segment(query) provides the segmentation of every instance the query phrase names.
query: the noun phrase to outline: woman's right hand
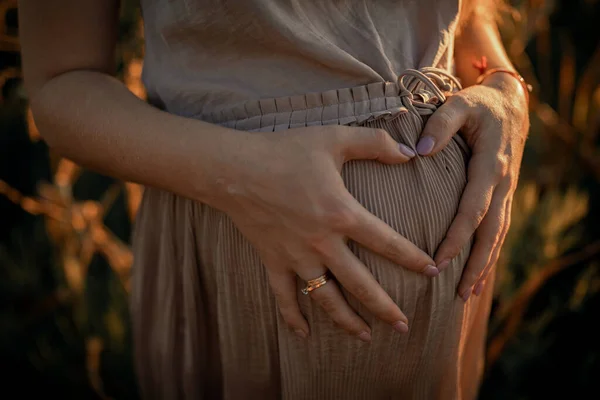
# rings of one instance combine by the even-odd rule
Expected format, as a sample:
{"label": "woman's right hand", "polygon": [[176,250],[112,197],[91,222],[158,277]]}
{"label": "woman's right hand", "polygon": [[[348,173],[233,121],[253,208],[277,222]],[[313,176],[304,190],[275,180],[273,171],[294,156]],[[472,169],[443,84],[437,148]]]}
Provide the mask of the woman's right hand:
{"label": "woman's right hand", "polygon": [[[388,133],[380,129],[339,126],[319,126],[275,132],[251,134],[243,151],[244,158],[235,167],[236,177],[222,181],[224,197],[220,200],[220,208],[230,216],[237,227],[258,251],[265,266],[283,318],[300,337],[307,337],[310,327],[299,309],[296,275],[305,280],[314,279],[329,270],[340,284],[350,292],[376,316],[400,332],[408,332],[408,319],[378,283],[369,271],[347,246],[346,241],[350,239],[378,253],[405,268],[433,277],[439,273],[432,258],[365,209],[346,189],[340,174],[343,163],[350,160],[371,159],[390,164],[406,163],[414,154],[411,150],[393,140]],[[330,280],[327,284],[311,292],[311,296],[331,317],[340,326],[364,341],[371,341],[370,327],[349,306],[335,281]]]}

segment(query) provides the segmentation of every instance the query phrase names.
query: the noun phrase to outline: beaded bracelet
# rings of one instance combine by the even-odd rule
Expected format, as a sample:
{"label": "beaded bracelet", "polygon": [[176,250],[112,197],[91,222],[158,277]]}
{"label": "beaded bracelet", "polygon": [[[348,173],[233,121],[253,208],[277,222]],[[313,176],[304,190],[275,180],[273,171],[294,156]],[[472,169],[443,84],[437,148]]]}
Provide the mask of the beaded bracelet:
{"label": "beaded bracelet", "polygon": [[497,73],[506,73],[512,76],[519,81],[524,90],[526,97],[527,104],[529,101],[529,94],[532,90],[532,86],[526,82],[522,76],[515,71],[510,69],[504,68],[487,68],[487,60],[485,56],[481,56],[481,60],[476,60],[473,64],[474,68],[478,69],[480,72],[480,74],[476,81],[476,84],[481,84],[483,81],[485,79],[491,75]]}

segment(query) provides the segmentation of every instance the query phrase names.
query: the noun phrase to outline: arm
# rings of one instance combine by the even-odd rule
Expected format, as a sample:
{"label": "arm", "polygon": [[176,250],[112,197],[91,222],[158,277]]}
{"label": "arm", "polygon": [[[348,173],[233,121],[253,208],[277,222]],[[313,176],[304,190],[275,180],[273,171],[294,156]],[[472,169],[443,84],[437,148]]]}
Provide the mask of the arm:
{"label": "arm", "polygon": [[422,134],[423,138],[429,137],[434,143],[424,155],[434,154],[443,148],[456,133],[460,132],[472,149],[472,156],[469,162],[467,184],[461,200],[457,214],[435,256],[438,267],[443,270],[474,236],[474,244],[458,288],[458,294],[466,301],[472,293],[478,295],[482,292],[485,281],[496,262],[510,224],[510,216],[513,194],[517,184],[520,166],[529,125],[527,104],[524,89],[518,80],[509,74],[501,73],[492,74],[479,85],[473,85],[480,73],[473,65],[473,61],[485,56],[491,68],[499,67],[514,70],[503,47],[494,19],[489,17],[494,11],[484,7],[486,2],[483,7],[481,2],[470,12],[464,15],[460,31],[456,39],[455,61],[458,76],[468,87],[452,96],[429,120]]}
{"label": "arm", "polygon": [[[473,61],[478,60],[484,55],[487,59],[489,68],[499,67],[515,70],[506,53],[502,43],[495,18],[496,12],[495,7],[498,0],[486,0],[477,2],[473,0],[469,1],[462,0],[465,4],[459,23],[459,27],[455,40],[455,59],[456,73],[465,87],[473,85],[479,75],[479,71],[473,67]],[[514,78],[500,74],[498,77],[510,84],[516,83]],[[514,85],[518,92],[517,85]]]}
{"label": "arm", "polygon": [[[335,126],[291,129],[287,131],[251,134],[179,117],[154,109],[135,97],[112,76],[118,0],[23,0],[18,4],[25,78],[36,123],[45,140],[60,153],[86,167],[123,179],[153,186],[206,203],[225,212],[258,252],[266,268],[273,291],[284,319],[301,336],[309,335],[308,325],[298,306],[297,275],[306,280],[315,278],[328,270],[376,316],[403,333],[407,330],[407,318],[362,263],[345,244],[345,238],[351,238],[403,267],[431,276],[439,273],[430,257],[362,207],[345,188],[340,172],[343,162],[355,159],[373,159],[390,164],[407,162],[414,154],[406,154],[384,130]],[[314,293],[313,297],[338,324],[362,340],[370,341],[370,328],[349,306],[336,283],[332,281]]]}
{"label": "arm", "polygon": [[114,69],[114,50],[116,41],[118,0],[92,1],[87,0],[43,1],[23,0],[19,4],[23,64],[25,81],[36,123],[48,144],[59,153],[86,167],[117,178],[153,186],[214,205],[218,203],[215,195],[221,191],[217,183],[229,174],[238,150],[243,149],[249,139],[247,134],[198,121],[179,117],[157,110],[131,94],[123,84],[109,75]]}

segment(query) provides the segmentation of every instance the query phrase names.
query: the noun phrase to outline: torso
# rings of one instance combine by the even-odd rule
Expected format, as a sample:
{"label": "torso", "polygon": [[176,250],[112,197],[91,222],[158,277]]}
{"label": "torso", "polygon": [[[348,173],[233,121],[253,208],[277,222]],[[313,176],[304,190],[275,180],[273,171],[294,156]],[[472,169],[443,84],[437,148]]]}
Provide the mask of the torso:
{"label": "torso", "polygon": [[145,29],[146,51],[143,78],[151,102],[179,115],[197,117],[208,110],[213,111],[254,99],[287,96],[362,85],[374,82],[394,81],[404,69],[434,66],[450,70],[452,66],[453,39],[458,19],[459,0],[385,0],[371,1],[349,0],[141,0]]}
{"label": "torso", "polygon": [[[402,336],[370,313],[349,293],[343,291],[350,304],[372,328],[373,342],[366,345],[339,328],[320,306],[298,292],[298,302],[312,330],[307,341],[296,337],[281,319],[260,257],[226,214],[206,205],[148,187],[136,221],[132,294],[132,317],[136,366],[143,398],[305,400],[317,398],[475,400],[480,379],[491,290],[464,303],[455,293],[471,247],[466,246],[442,275],[433,279],[411,272],[351,242],[351,249],[408,317],[410,333]],[[254,131],[279,131],[300,126],[355,123],[387,130],[393,139],[414,149],[425,119],[403,105],[428,98],[391,87],[399,74],[410,68],[435,67],[452,70],[453,35],[458,18],[459,0],[326,0],[231,0],[227,1],[173,0],[142,0],[146,29],[145,82],[151,102],[174,114],[203,119],[208,115],[221,115],[231,128]],[[456,137],[441,151],[432,157],[416,157],[405,164],[387,165],[369,159],[345,163],[342,174],[347,189],[365,208],[433,257],[455,215],[466,181],[468,156]]]}

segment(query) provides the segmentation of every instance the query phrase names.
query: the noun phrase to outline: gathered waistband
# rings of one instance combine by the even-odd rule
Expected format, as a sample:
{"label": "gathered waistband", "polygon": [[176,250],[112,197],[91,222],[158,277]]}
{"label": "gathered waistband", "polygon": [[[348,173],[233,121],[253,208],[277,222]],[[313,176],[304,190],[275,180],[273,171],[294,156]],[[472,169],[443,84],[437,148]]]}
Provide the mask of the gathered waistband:
{"label": "gathered waistband", "polygon": [[318,93],[309,93],[301,95],[248,101],[233,107],[199,116],[204,121],[239,130],[254,132],[265,132],[317,125],[360,125],[370,120],[382,118],[393,118],[400,114],[410,113],[418,117],[430,115],[445,102],[447,94],[461,89],[461,84],[457,79],[446,71],[435,68],[424,68],[419,70],[407,70],[399,76],[397,82],[378,82],[356,87],[331,90]]}

